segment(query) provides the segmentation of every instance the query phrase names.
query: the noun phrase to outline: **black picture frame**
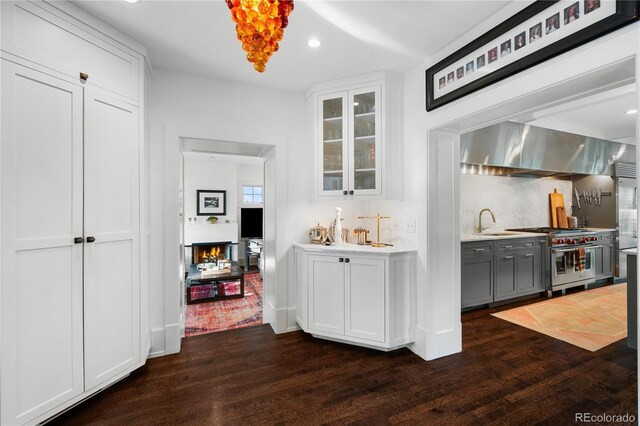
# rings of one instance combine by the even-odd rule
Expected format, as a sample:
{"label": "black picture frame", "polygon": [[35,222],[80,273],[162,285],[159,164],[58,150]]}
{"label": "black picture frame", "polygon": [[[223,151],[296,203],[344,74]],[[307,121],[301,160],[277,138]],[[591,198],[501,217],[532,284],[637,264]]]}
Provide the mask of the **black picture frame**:
{"label": "black picture frame", "polygon": [[426,110],[431,111],[481,89],[566,52],[638,20],[639,1],[616,0],[616,12],[551,44],[537,50],[524,57],[439,97],[434,99],[436,85],[440,83],[434,79],[436,74],[483,46],[493,41],[498,45],[501,36],[525,21],[557,3],[560,0],[538,0],[465,46],[431,67],[425,71],[426,85]]}
{"label": "black picture frame", "polygon": [[226,216],[226,190],[197,190],[197,216]]}

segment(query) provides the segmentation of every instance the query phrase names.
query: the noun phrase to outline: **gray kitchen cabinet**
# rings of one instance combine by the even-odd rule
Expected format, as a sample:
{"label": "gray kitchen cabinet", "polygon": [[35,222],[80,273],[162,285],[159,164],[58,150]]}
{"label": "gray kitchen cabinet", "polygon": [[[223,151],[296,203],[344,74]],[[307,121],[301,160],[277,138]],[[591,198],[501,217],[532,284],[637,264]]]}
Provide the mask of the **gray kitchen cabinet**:
{"label": "gray kitchen cabinet", "polygon": [[615,232],[599,232],[597,236],[598,240],[597,242],[598,246],[595,250],[595,260],[596,280],[609,278],[614,276],[615,248]]}
{"label": "gray kitchen cabinet", "polygon": [[546,253],[546,241],[543,237],[500,241],[494,241],[496,267],[495,284],[495,301],[499,301],[540,292],[545,289],[545,284],[542,279],[544,268],[543,260]]}
{"label": "gray kitchen cabinet", "polygon": [[517,292],[517,267],[516,263],[518,255],[517,251],[512,249],[504,249],[500,252],[496,252],[495,261],[496,268],[495,281],[495,295],[494,300],[497,301],[511,298],[515,296]]}
{"label": "gray kitchen cabinet", "polygon": [[507,240],[474,242],[466,242],[462,244],[462,277],[461,306],[465,308],[537,293],[545,290],[546,284],[543,279],[545,275],[547,246],[545,238],[528,238]]}
{"label": "gray kitchen cabinet", "polygon": [[539,256],[536,256],[536,252],[535,248],[531,248],[531,249],[519,251],[516,255],[516,294],[522,294],[534,291],[539,291],[540,271]]}
{"label": "gray kitchen cabinet", "polygon": [[493,275],[493,241],[482,242],[462,243],[461,296],[461,304],[462,308],[481,305],[489,303],[493,301],[494,278]]}

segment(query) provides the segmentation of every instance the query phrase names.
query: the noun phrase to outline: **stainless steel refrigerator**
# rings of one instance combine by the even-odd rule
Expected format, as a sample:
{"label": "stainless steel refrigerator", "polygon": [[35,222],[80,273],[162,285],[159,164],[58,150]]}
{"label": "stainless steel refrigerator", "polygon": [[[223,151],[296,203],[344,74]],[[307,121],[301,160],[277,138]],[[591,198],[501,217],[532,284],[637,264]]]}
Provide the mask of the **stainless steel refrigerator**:
{"label": "stainless steel refrigerator", "polygon": [[621,253],[621,251],[630,248],[637,248],[637,187],[636,178],[616,177],[615,188],[616,188],[617,210],[616,227],[618,230],[617,244],[616,249],[618,250],[617,255],[618,274],[616,276],[623,277],[627,277],[626,255]]}

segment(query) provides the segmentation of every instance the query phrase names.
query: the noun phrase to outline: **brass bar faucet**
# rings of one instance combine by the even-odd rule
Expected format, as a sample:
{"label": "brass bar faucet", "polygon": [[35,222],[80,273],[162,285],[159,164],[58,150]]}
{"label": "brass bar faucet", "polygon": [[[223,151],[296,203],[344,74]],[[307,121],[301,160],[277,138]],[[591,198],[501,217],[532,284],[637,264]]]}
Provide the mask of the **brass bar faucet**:
{"label": "brass bar faucet", "polygon": [[481,210],[479,214],[479,230],[481,234],[484,230],[490,228],[488,227],[483,227],[482,224],[482,216],[483,212],[487,211],[490,213],[492,220],[494,224],[496,223],[496,219],[494,214],[489,208],[485,208]]}

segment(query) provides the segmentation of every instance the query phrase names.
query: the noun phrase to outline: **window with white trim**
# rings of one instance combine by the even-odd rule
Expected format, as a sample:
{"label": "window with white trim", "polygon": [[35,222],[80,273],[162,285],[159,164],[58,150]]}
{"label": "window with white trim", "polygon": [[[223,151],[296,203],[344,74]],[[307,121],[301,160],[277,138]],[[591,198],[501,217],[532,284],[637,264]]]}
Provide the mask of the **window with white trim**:
{"label": "window with white trim", "polygon": [[243,204],[263,204],[263,186],[251,185],[243,185]]}

